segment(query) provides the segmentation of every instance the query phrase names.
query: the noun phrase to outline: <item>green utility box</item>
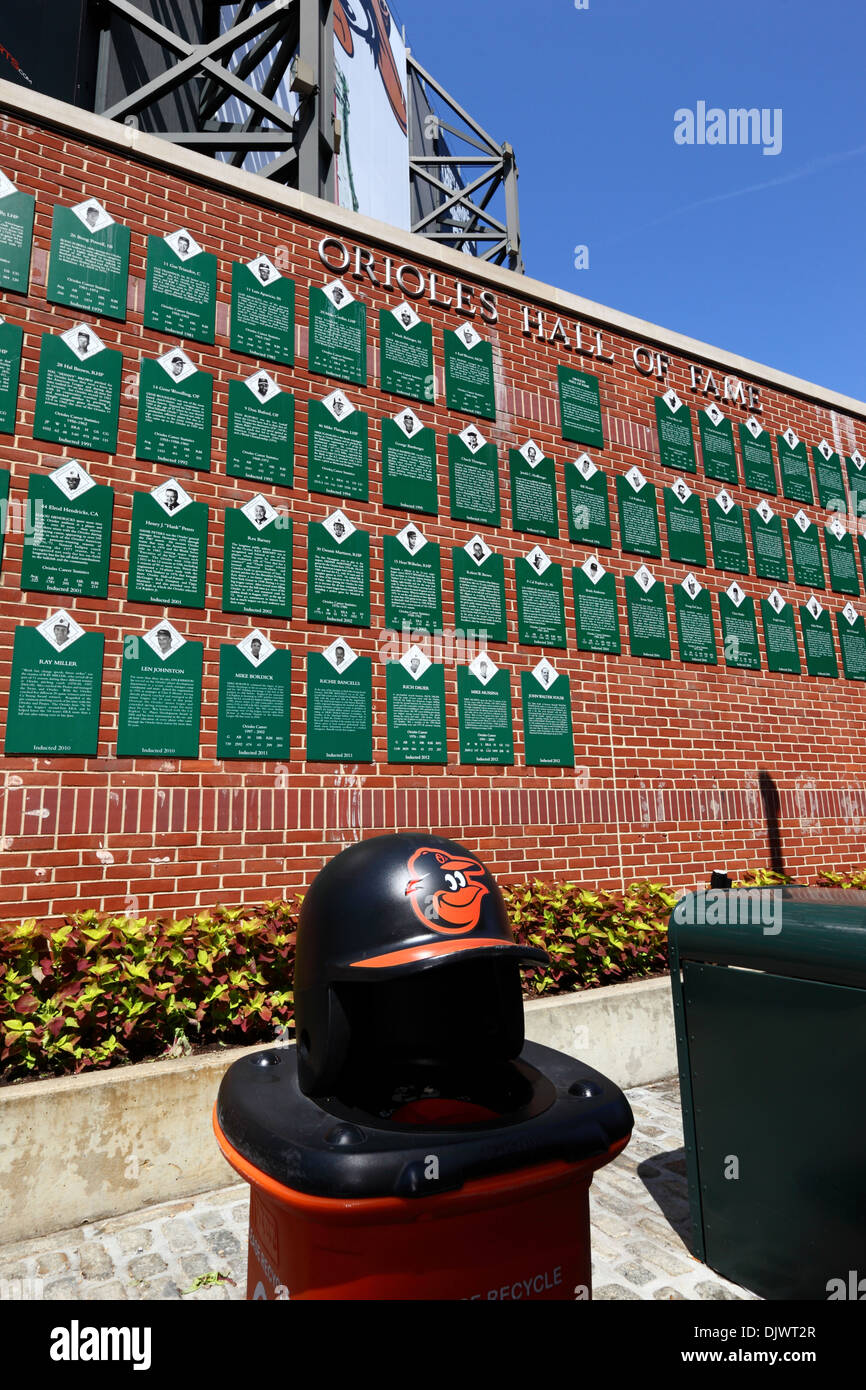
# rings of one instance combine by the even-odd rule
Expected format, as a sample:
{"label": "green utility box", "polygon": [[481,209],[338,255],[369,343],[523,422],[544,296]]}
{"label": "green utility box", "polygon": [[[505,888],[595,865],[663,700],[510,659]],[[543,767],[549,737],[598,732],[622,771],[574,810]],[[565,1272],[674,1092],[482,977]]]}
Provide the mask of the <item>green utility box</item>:
{"label": "green utility box", "polygon": [[768,1299],[866,1298],[866,892],[787,887],[775,889],[711,891],[688,894],[675,908],[670,921],[670,957],[694,1253],[718,1273]]}

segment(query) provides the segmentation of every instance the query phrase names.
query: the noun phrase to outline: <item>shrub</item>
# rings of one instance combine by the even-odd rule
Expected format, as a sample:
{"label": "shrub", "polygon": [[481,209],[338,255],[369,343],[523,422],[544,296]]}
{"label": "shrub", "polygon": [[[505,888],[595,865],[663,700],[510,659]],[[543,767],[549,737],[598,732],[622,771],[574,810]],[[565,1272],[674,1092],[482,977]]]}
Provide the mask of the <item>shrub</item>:
{"label": "shrub", "polygon": [[817,881],[819,886],[866,891],[866,870],[852,870],[842,872],[823,870],[819,873]]}

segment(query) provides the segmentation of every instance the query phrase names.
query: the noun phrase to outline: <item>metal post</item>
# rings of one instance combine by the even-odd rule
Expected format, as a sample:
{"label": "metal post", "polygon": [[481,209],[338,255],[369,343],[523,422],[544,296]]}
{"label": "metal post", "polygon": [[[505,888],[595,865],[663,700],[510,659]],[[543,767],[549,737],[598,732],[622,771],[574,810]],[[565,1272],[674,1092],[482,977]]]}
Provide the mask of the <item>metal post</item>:
{"label": "metal post", "polygon": [[502,147],[504,166],[504,184],[506,207],[507,242],[506,249],[508,268],[522,274],[525,268],[522,256],[517,183],[518,179],[518,169],[513,148],[507,141]]}

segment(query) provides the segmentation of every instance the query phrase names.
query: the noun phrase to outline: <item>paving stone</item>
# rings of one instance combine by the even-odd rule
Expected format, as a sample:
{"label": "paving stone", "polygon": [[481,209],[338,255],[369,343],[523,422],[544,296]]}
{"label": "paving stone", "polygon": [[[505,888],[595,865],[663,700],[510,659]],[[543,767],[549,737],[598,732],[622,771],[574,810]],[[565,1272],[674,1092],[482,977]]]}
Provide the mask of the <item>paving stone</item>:
{"label": "paving stone", "polygon": [[87,1299],[92,1300],[126,1300],[128,1296],[125,1287],[117,1280],[105,1284],[95,1286],[87,1290]]}
{"label": "paving stone", "polygon": [[623,1279],[636,1286],[641,1286],[655,1281],[656,1277],[653,1272],[637,1261],[619,1267],[618,1272]]}
{"label": "paving stone", "polygon": [[113,1262],[105,1246],[100,1242],[84,1242],[80,1247],[79,1254],[80,1271],[84,1278],[96,1280],[103,1280],[113,1273]]}
{"label": "paving stone", "polygon": [[211,1250],[223,1260],[239,1259],[244,1252],[236,1235],[226,1229],[206,1235],[206,1241]]}
{"label": "paving stone", "polygon": [[172,1251],[182,1252],[193,1249],[199,1244],[199,1235],[192,1223],[187,1220],[174,1220],[165,1224],[164,1231],[164,1237],[167,1244]]}
{"label": "paving stone", "polygon": [[222,1224],[221,1214],[216,1210],[206,1210],[196,1215],[195,1219],[198,1226],[202,1229],[211,1229]]}
{"label": "paving stone", "polygon": [[686,1295],[668,1285],[662,1287],[653,1291],[652,1296],[654,1300],[685,1300]]}
{"label": "paving stone", "polygon": [[739,1295],[730,1288],[716,1282],[705,1281],[695,1285],[695,1291],[698,1297],[703,1300],[739,1300]]}
{"label": "paving stone", "polygon": [[77,1279],[68,1277],[45,1282],[44,1299],[50,1301],[76,1300],[81,1297],[81,1287]]}
{"label": "paving stone", "polygon": [[139,1226],[117,1232],[113,1237],[122,1253],[142,1253],[151,1246],[153,1238],[153,1232],[146,1227]]}
{"label": "paving stone", "polygon": [[593,1288],[593,1298],[597,1301],[626,1300],[639,1300],[642,1296],[634,1289],[620,1284],[606,1284],[599,1288]]}
{"label": "paving stone", "polygon": [[41,1255],[36,1260],[36,1271],[38,1276],[45,1276],[62,1272],[70,1267],[70,1256],[64,1251],[51,1251]]}
{"label": "paving stone", "polygon": [[238,1204],[232,1208],[231,1215],[233,1220],[237,1222],[247,1223],[249,1219],[249,1201]]}
{"label": "paving stone", "polygon": [[212,1264],[212,1257],[202,1252],[182,1256],[178,1262],[183,1274],[191,1280],[210,1271]]}
{"label": "paving stone", "polygon": [[147,1280],[165,1271],[168,1266],[162,1256],[154,1251],[150,1253],[130,1260],[127,1269],[129,1278],[135,1280]]}

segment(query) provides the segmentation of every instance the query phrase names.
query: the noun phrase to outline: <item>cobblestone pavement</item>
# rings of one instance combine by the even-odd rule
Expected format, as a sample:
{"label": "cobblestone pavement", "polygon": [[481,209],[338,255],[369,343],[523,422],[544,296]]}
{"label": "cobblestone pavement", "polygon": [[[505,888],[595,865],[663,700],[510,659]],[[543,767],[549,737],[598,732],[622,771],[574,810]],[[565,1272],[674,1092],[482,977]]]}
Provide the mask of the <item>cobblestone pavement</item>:
{"label": "cobblestone pavement", "polygon": [[[248,1188],[239,1184],[193,1198],[180,1200],[28,1242],[0,1247],[0,1298],[34,1297],[55,1300],[240,1300],[245,1294]],[[688,1253],[689,1220],[677,1081],[673,1079],[634,1089],[628,1093],[635,1116],[635,1134],[626,1152],[596,1176],[591,1191],[594,1298],[599,1299],[750,1299],[754,1296],[720,1278]]]}

